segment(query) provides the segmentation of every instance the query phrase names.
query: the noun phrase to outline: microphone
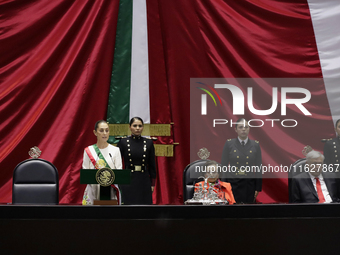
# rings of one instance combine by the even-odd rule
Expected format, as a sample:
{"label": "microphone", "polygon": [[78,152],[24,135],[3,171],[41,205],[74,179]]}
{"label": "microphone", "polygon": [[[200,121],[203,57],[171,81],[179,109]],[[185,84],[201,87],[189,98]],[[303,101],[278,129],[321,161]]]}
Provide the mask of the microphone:
{"label": "microphone", "polygon": [[110,152],[109,155],[113,164],[114,169],[115,168],[115,164],[112,157],[111,153]]}

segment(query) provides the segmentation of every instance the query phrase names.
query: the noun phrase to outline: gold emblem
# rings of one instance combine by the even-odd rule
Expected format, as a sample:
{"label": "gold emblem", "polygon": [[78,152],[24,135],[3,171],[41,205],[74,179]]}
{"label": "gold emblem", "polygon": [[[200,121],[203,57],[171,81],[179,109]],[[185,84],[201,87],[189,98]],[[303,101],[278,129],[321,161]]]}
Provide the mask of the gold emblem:
{"label": "gold emblem", "polygon": [[313,150],[311,146],[307,145],[303,148],[302,153],[305,157],[309,152]]}
{"label": "gold emblem", "polygon": [[41,154],[41,150],[36,146],[33,147],[29,149],[31,150],[27,153],[29,154],[31,158],[35,158],[34,159],[39,157]]}
{"label": "gold emblem", "polygon": [[104,160],[103,159],[99,159],[96,163],[95,167],[97,168],[95,169],[100,169],[106,167],[106,164]]}
{"label": "gold emblem", "polygon": [[112,169],[108,168],[102,168],[98,170],[96,174],[96,180],[100,185],[105,187],[109,186],[113,183],[115,179],[115,175]]}
{"label": "gold emblem", "polygon": [[245,169],[238,169],[238,175],[246,175]]}
{"label": "gold emblem", "polygon": [[204,160],[209,158],[210,154],[210,153],[207,148],[201,148],[197,154],[199,158],[204,159]]}

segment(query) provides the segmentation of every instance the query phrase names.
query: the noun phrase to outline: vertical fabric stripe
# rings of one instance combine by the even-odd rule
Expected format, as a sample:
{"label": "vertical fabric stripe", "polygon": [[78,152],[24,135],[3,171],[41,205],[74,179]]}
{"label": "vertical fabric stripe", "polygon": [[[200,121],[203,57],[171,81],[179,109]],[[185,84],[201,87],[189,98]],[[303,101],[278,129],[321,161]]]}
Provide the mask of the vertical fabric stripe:
{"label": "vertical fabric stripe", "polygon": [[115,50],[112,72],[107,115],[107,121],[110,123],[129,123],[130,91],[131,67],[131,45],[132,37],[131,39],[132,31],[132,0],[120,0],[117,26]]}
{"label": "vertical fabric stripe", "polygon": [[149,81],[148,58],[148,46],[147,21],[146,4],[146,0],[135,0],[133,3],[132,42],[131,71],[131,80],[130,103],[130,118],[135,116],[139,116],[143,119],[145,123],[150,123]]}
{"label": "vertical fabric stripe", "polygon": [[340,118],[340,109],[339,105],[340,91],[339,81],[340,75],[340,25],[339,27],[340,19],[340,2],[337,0],[308,0],[311,15],[318,49],[321,66],[325,84],[326,91],[332,116],[334,122]]}
{"label": "vertical fabric stripe", "polygon": [[[171,123],[170,102],[169,90],[166,70],[165,47],[162,35],[161,18],[159,14],[159,4],[158,0],[147,0],[147,13],[148,33],[148,37],[153,39],[148,41],[149,77],[149,84],[150,106],[150,123]],[[165,143],[173,143],[169,141]]]}

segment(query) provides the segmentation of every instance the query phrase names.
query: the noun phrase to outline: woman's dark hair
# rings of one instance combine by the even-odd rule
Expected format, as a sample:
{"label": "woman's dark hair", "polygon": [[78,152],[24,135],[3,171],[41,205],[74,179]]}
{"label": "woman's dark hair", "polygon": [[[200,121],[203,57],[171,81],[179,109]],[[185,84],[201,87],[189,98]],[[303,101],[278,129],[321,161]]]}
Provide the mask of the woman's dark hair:
{"label": "woman's dark hair", "polygon": [[142,122],[143,126],[144,124],[143,120],[139,117],[135,117],[131,118],[131,119],[129,123],[130,127],[132,125],[134,121],[138,120]]}
{"label": "woman's dark hair", "polygon": [[340,119],[339,119],[336,121],[335,128],[337,128],[337,126],[340,121]]}
{"label": "woman's dark hair", "polygon": [[[243,119],[246,123],[248,121],[244,118],[239,118],[241,119],[238,119],[236,123],[238,123],[242,121]],[[235,124],[235,129],[237,129],[238,124]]]}
{"label": "woman's dark hair", "polygon": [[104,123],[108,124],[107,121],[103,120],[100,120],[96,122],[95,125],[94,130],[97,131],[99,124]]}

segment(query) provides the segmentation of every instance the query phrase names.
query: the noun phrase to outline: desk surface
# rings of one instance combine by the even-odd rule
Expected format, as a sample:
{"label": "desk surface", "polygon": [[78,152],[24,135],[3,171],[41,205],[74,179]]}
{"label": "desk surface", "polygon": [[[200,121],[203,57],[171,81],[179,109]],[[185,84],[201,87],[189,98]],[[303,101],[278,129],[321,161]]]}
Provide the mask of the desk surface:
{"label": "desk surface", "polygon": [[198,205],[162,205],[140,206],[92,206],[70,205],[0,205],[0,219],[93,219],[91,220],[100,219],[126,220],[141,219],[213,219],[258,219],[303,218],[340,218],[340,204],[335,203],[333,204],[266,204],[244,205],[212,205],[208,206]]}
{"label": "desk surface", "polygon": [[[160,254],[164,255],[183,254],[283,254],[313,254],[339,254],[337,245],[340,226],[340,204],[258,204],[254,205],[207,206],[195,205],[167,206],[96,206],[62,205],[41,206],[37,205],[0,205],[0,249],[3,254],[99,254],[118,254]],[[322,235],[316,235],[316,225],[318,229]],[[324,245],[311,245],[312,241]]]}

